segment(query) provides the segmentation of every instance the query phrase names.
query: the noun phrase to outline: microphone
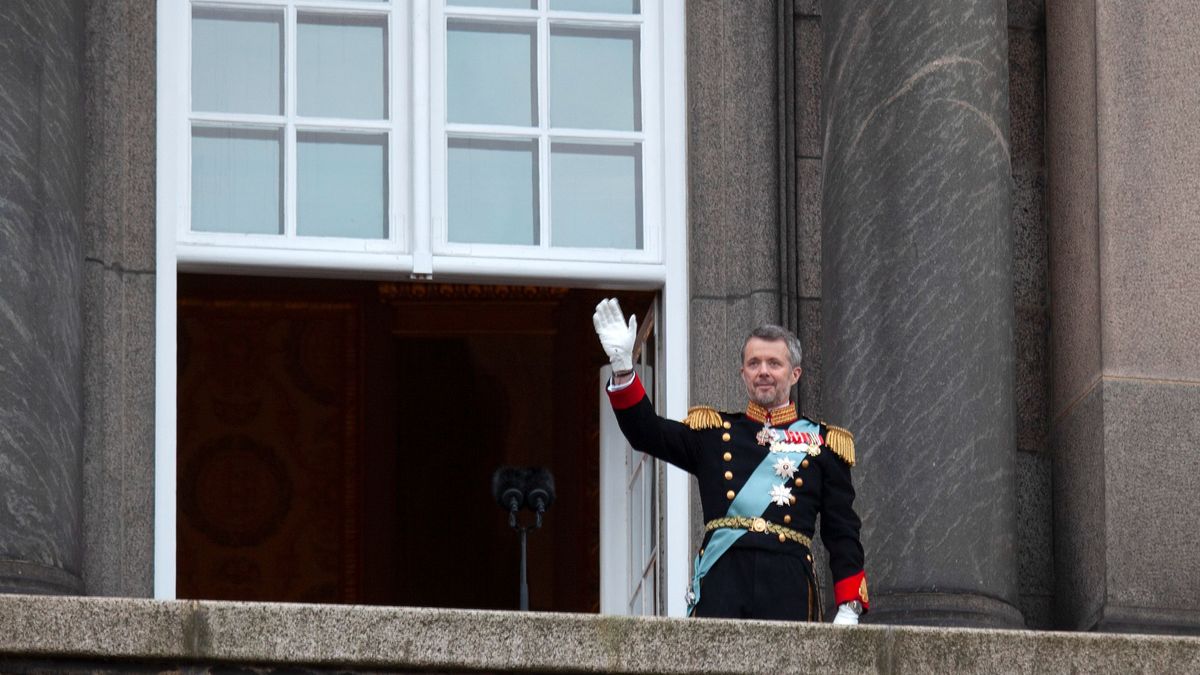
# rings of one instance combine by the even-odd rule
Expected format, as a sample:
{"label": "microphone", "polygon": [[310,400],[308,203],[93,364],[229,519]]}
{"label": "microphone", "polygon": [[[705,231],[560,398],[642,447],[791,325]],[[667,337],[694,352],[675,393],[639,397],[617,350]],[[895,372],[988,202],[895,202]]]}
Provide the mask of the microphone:
{"label": "microphone", "polygon": [[549,470],[543,467],[537,467],[528,470],[526,489],[526,507],[535,512],[537,528],[541,526],[542,517],[545,512],[553,504],[555,497],[555,487],[553,477]]}
{"label": "microphone", "polygon": [[525,487],[527,470],[522,468],[501,466],[492,475],[492,489],[493,495],[500,507],[509,512],[510,527],[515,527],[517,514],[521,506],[526,500]]}
{"label": "microphone", "polygon": [[529,470],[526,486],[526,507],[536,512],[543,512],[549,509],[555,499],[555,487],[553,475],[545,467],[537,467]]}
{"label": "microphone", "polygon": [[[492,478],[492,493],[498,504],[509,513],[509,526],[518,533],[521,553],[520,564],[519,606],[523,612],[529,609],[528,597],[526,550],[526,540],[528,533],[541,527],[544,513],[555,501],[555,488],[553,476],[546,467],[523,467],[501,466],[494,471]],[[532,526],[518,524],[518,512],[522,505],[536,513],[536,524]]]}

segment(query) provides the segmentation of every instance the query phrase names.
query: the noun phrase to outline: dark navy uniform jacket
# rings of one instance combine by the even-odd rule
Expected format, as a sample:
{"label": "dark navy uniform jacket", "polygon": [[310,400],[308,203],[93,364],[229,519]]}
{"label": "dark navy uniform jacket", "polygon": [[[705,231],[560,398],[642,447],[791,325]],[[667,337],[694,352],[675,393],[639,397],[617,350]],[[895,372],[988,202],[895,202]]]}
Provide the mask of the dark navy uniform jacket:
{"label": "dark navy uniform jacket", "polygon": [[[633,383],[609,394],[619,426],[632,447],[672,464],[697,477],[705,523],[726,516],[729,504],[771,450],[756,439],[769,414],[772,428],[783,430],[798,419],[794,405],[770,411],[751,403],[745,413],[719,413],[719,422],[700,429],[658,416],[636,375]],[[822,517],[822,541],[829,553],[837,605],[856,599],[868,608],[863,549],[859,537],[861,522],[853,507],[855,493],[851,479],[852,450],[846,459],[829,445],[830,426],[820,424],[820,451],[805,458],[792,478],[787,480],[793,499],[785,507],[772,502],[761,515],[770,523],[795,530],[812,539],[818,514]],[[805,546],[769,532],[749,531],[734,543],[734,547],[748,547],[803,556],[811,567],[811,556]],[[704,541],[706,546],[711,533],[707,532]]]}

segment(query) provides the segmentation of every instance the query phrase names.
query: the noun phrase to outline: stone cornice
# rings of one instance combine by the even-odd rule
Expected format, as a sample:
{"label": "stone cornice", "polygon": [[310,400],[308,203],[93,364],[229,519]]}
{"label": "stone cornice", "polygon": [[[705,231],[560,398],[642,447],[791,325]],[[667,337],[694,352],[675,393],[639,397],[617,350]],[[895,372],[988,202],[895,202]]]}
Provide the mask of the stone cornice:
{"label": "stone cornice", "polygon": [[588,615],[381,607],[0,595],[0,659],[28,661],[48,667],[103,661],[107,669],[144,664],[244,664],[281,669],[334,667],[344,669],[641,672],[1040,672],[1200,672],[1200,638],[882,626],[840,627],[772,622],[610,617]]}

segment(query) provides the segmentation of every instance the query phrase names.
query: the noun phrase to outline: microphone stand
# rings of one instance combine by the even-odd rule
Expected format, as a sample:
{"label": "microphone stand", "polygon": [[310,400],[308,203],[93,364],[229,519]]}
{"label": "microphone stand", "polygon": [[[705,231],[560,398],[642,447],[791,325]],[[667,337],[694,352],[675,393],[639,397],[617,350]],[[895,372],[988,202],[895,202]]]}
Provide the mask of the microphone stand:
{"label": "microphone stand", "polygon": [[[519,534],[520,551],[519,610],[529,611],[527,539],[528,533],[541,527],[543,523],[543,515],[554,500],[554,485],[553,476],[545,469],[534,469],[514,467],[501,467],[493,474],[493,493],[501,507],[509,512],[508,522],[510,527]],[[523,504],[535,513],[534,524],[522,525],[517,514]]]}
{"label": "microphone stand", "polygon": [[529,605],[527,575],[527,536],[528,528],[523,526],[519,528],[520,550],[520,600],[519,611],[528,611]]}
{"label": "microphone stand", "polygon": [[539,499],[535,523],[531,525],[518,525],[516,508],[510,511],[509,525],[518,532],[520,545],[520,568],[519,605],[520,611],[528,611],[529,607],[527,572],[527,536],[529,532],[540,528],[542,524],[542,518],[545,511],[543,503]]}

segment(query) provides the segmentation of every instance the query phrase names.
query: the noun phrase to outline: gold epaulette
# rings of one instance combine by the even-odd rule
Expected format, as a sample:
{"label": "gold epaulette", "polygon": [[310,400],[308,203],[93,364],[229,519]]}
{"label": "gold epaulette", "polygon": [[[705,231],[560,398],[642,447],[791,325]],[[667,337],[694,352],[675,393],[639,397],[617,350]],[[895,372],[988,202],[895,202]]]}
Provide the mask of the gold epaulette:
{"label": "gold epaulette", "polygon": [[695,406],[688,409],[688,413],[683,422],[688,425],[691,429],[696,430],[720,428],[723,426],[723,421],[717,410],[707,406]]}
{"label": "gold epaulette", "polygon": [[843,428],[831,425],[826,425],[827,429],[826,441],[827,446],[837,455],[852,467],[856,465],[856,461],[854,443],[854,437],[852,433]]}

